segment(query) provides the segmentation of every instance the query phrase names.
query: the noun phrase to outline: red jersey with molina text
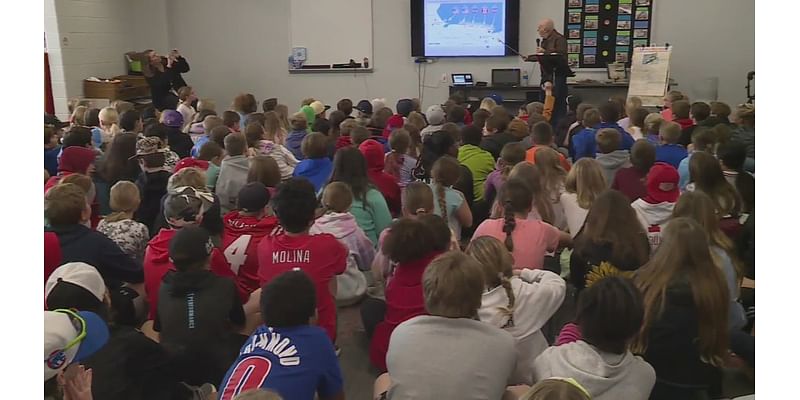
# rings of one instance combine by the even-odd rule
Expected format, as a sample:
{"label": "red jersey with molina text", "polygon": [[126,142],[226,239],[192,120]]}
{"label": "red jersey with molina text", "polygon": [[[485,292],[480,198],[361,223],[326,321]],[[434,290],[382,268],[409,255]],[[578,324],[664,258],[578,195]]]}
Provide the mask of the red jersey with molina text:
{"label": "red jersey with molina text", "polygon": [[239,291],[250,294],[259,288],[259,280],[258,276],[259,264],[257,251],[258,245],[263,237],[271,233],[279,225],[276,216],[267,216],[259,219],[253,216],[241,215],[239,211],[232,211],[223,216],[223,229],[221,247],[226,262],[236,277],[237,284]]}
{"label": "red jersey with molina text", "polygon": [[333,295],[330,290],[330,282],[337,275],[345,273],[348,250],[333,236],[329,234],[319,234],[315,235],[303,234],[292,236],[282,232],[264,237],[258,247],[259,270],[258,274],[261,286],[268,283],[275,277],[294,268],[298,268],[305,272],[315,284],[317,300],[318,325],[323,328],[331,339],[335,343],[336,331],[336,308]]}

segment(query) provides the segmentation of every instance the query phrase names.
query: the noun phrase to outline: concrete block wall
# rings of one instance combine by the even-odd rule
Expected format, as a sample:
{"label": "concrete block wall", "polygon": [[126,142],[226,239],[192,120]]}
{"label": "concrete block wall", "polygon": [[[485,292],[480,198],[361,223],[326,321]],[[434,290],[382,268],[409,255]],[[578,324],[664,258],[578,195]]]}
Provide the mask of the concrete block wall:
{"label": "concrete block wall", "polygon": [[162,52],[167,50],[166,8],[164,0],[45,0],[45,32],[51,68],[54,100],[57,115],[63,119],[67,117],[67,101],[74,97],[83,97],[83,80],[89,77],[108,78],[126,73],[124,53],[152,48]]}

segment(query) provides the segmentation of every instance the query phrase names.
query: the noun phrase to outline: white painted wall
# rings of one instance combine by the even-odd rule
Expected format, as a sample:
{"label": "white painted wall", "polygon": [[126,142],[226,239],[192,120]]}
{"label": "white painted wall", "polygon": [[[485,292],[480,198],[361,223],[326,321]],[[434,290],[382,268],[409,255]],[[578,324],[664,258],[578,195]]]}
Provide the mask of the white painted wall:
{"label": "white painted wall", "polygon": [[[81,79],[91,75],[110,75],[125,72],[121,54],[129,49],[153,47],[162,52],[175,46],[187,57],[192,70],[184,76],[201,97],[211,97],[225,107],[239,91],[253,92],[257,98],[275,97],[294,108],[304,98],[313,96],[331,104],[344,97],[354,99],[386,97],[391,105],[399,98],[417,96],[417,67],[410,56],[410,14],[408,0],[373,0],[374,49],[372,74],[314,74],[292,75],[288,74],[290,0],[237,0],[225,2],[217,0],[46,0],[46,21],[75,38],[69,42],[81,44],[86,49],[67,51],[64,69],[67,96],[80,93]],[[754,69],[754,2],[750,0],[655,0],[653,42],[673,44],[672,76],[691,98],[705,97],[702,88],[709,77],[719,79],[718,98],[732,104],[744,102],[746,73]],[[441,75],[457,72],[472,72],[477,80],[489,81],[491,68],[525,67],[534,70],[531,80],[538,80],[538,67],[509,58],[442,59],[427,66],[423,103],[427,105],[446,100],[448,83],[440,83]],[[530,53],[535,47],[537,21],[544,17],[554,18],[557,27],[563,27],[564,0],[521,0],[521,52]],[[331,47],[344,38],[322,26],[309,27],[329,37]],[[47,18],[47,3],[55,1],[58,18],[55,22]],[[578,76],[603,79],[605,73],[581,72]],[[348,17],[331,15],[339,20]]]}
{"label": "white painted wall", "polygon": [[168,47],[166,4],[162,0],[45,0],[45,28],[52,75],[54,99],[57,114],[62,118],[67,116],[67,99],[74,97],[83,97],[83,80],[91,76],[106,78],[126,73],[124,53],[135,50],[142,50],[148,47],[153,47],[160,51],[166,51]]}
{"label": "white painted wall", "polygon": [[[250,91],[259,99],[274,97],[291,106],[298,105],[303,98],[311,96],[332,104],[342,97],[355,99],[386,97],[392,105],[398,98],[417,96],[417,67],[410,56],[410,13],[408,0],[374,0],[373,10],[374,40],[374,74],[340,74],[288,75],[287,68],[290,0],[242,0],[231,2],[212,0],[169,0],[168,5],[170,45],[182,49],[193,69],[185,78],[201,95],[216,98],[221,105],[231,100],[240,91]],[[754,68],[754,2],[750,0],[655,0],[653,42],[661,44],[668,42],[674,46],[672,76],[693,99],[700,95],[695,89],[711,77],[719,77],[719,99],[733,104],[743,102],[745,95],[744,86],[746,73]],[[538,80],[538,69],[535,65],[519,62],[516,57],[443,59],[427,66],[426,85],[423,102],[427,105],[443,101],[447,96],[447,83],[440,83],[441,75],[457,72],[472,72],[477,80],[489,81],[491,68],[526,67],[535,70],[532,79]],[[537,21],[544,17],[553,17],[557,27],[563,26],[564,0],[521,0],[521,53],[531,53],[535,47]],[[328,35],[332,47],[341,39],[335,31],[326,31],[324,26],[314,26],[323,35]],[[219,25],[221,15],[235,16],[236,23]],[[604,78],[604,73],[581,72],[578,77]],[[344,15],[330,18],[348,18]]]}

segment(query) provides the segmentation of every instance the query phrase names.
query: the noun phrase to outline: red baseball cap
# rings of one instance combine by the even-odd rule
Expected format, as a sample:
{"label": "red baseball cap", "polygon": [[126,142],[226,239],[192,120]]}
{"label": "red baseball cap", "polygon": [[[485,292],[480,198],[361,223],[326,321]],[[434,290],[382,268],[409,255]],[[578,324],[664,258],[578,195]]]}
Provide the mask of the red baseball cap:
{"label": "red baseball cap", "polygon": [[679,173],[672,165],[661,162],[656,162],[651,168],[647,176],[647,195],[644,200],[652,204],[656,204],[664,202],[675,203],[680,195],[679,186]]}
{"label": "red baseball cap", "polygon": [[187,157],[180,160],[176,165],[174,169],[174,173],[176,173],[182,169],[192,167],[197,168],[204,171],[208,169],[209,165],[209,161],[201,160],[189,157]]}

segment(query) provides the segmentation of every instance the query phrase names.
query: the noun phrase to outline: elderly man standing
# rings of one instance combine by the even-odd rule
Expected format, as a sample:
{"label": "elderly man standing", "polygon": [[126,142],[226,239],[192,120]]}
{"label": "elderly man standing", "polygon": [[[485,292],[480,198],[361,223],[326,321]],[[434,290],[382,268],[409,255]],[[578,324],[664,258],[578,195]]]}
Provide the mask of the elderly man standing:
{"label": "elderly man standing", "polygon": [[[541,81],[542,86],[547,81],[553,82],[555,101],[551,122],[555,127],[561,118],[566,114],[566,99],[568,94],[567,77],[574,76],[574,72],[570,68],[567,61],[567,42],[565,37],[560,33],[555,30],[553,20],[548,18],[540,21],[537,30],[542,40],[537,39],[537,53],[550,55],[549,57],[540,59]],[[544,99],[544,93],[542,90],[542,102]],[[552,56],[554,52],[558,56]]]}

